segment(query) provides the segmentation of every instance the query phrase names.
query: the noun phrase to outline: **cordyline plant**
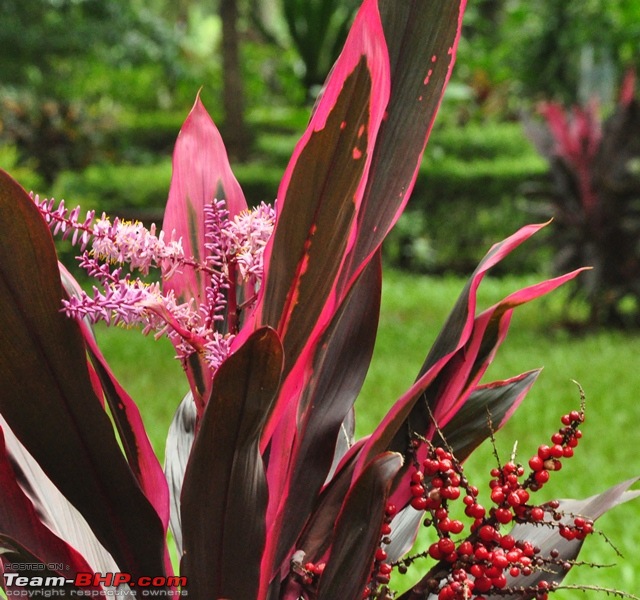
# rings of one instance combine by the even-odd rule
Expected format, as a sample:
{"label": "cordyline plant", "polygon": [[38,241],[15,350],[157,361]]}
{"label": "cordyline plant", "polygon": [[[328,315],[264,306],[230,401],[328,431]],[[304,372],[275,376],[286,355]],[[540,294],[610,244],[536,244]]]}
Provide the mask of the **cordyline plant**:
{"label": "cordyline plant", "polygon": [[[516,292],[476,315],[476,291],[485,273],[541,227],[527,226],[490,250],[471,277],[412,385],[368,438],[353,441],[353,408],[371,359],[379,311],[381,282],[380,245],[407,202],[455,54],[465,2],[365,0],[279,187],[275,209],[265,205],[249,210],[229,167],[221,138],[199,99],[184,125],[175,148],[173,176],[162,231],[73,209],[28,195],[4,173],[0,178],[0,377],[1,449],[0,542],[6,594],[53,585],[96,595],[135,595],[140,586],[153,586],[157,595],[184,594],[195,600],[391,598],[390,578],[413,560],[408,554],[422,522],[436,532],[425,553],[435,562],[400,599],[545,598],[571,569],[594,520],[610,507],[635,495],[628,481],[588,500],[535,503],[533,496],[572,453],[580,438],[584,407],[563,416],[560,429],[523,466],[514,459],[494,466],[485,508],[478,488],[466,479],[461,465],[471,452],[510,417],[538,376],[538,370],[486,385],[479,382],[506,334],[514,308],[574,278],[576,271]],[[171,338],[190,386],[169,430],[164,473],[153,452],[136,405],[116,380],[91,334],[92,321],[132,324]],[[81,264],[97,282],[88,295],[57,262],[50,230],[69,238],[81,248]],[[175,576],[167,545],[169,526],[178,547],[180,572]],[[465,506],[466,524],[449,513],[457,500]],[[152,268],[162,272],[161,285],[141,280]]]}
{"label": "cordyline plant", "polygon": [[557,103],[545,103],[541,108],[543,123],[529,122],[525,129],[540,153],[548,160],[550,168],[550,184],[534,194],[546,202],[535,207],[556,220],[549,237],[555,254],[554,269],[558,274],[585,264],[593,266],[592,270],[576,280],[576,292],[586,299],[590,307],[589,324],[640,327],[640,216],[637,208],[640,197],[640,103],[635,95],[635,73],[629,72],[623,83],[618,104],[606,121],[602,119],[598,105],[595,101],[585,106],[575,106],[569,111]]}

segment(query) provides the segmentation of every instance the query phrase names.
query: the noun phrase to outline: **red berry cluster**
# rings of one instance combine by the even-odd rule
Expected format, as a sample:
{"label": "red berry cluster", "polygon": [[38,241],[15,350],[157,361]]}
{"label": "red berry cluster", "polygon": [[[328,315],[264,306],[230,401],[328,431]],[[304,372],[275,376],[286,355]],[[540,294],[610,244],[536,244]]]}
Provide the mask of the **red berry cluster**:
{"label": "red berry cluster", "polygon": [[391,542],[390,536],[391,530],[391,522],[393,518],[397,513],[397,507],[392,503],[387,503],[381,528],[380,535],[380,545],[375,552],[372,572],[368,584],[365,588],[362,595],[363,598],[373,598],[381,600],[390,599],[393,597],[388,587],[393,567],[387,560],[387,552],[383,549],[382,544],[387,544]]}
{"label": "red berry cluster", "polygon": [[[572,523],[567,523],[567,516],[559,512],[559,503],[554,501],[539,505],[530,503],[531,492],[536,492],[548,481],[551,472],[560,470],[563,458],[570,458],[582,435],[578,427],[584,420],[584,411],[573,411],[561,418],[563,427],[551,437],[551,446],[543,445],[529,461],[531,471],[525,478],[525,468],[513,460],[491,470],[490,490],[491,506],[488,510],[478,502],[479,489],[470,485],[464,476],[461,465],[446,448],[432,446],[423,440],[412,440],[412,458],[420,444],[427,444],[427,454],[423,461],[413,460],[414,471],[410,478],[411,507],[427,512],[424,524],[435,529],[438,538],[421,557],[426,555],[440,562],[433,578],[427,582],[428,591],[437,595],[439,600],[484,600],[485,595],[509,593],[508,577],[528,576],[545,566],[560,565],[568,571],[572,564],[563,561],[557,552],[552,551],[549,556],[541,556],[541,550],[530,543],[500,532],[501,527],[518,523],[539,523],[556,528],[565,539],[582,539],[593,531],[593,521],[579,516],[573,517]],[[456,541],[451,538],[463,532],[466,524],[450,516],[449,503],[462,497],[465,515],[473,520],[468,538]],[[532,589],[522,590],[541,600],[553,589],[553,584],[543,582]],[[401,562],[398,566],[402,573],[416,556]],[[384,584],[389,581],[385,574]]]}
{"label": "red berry cluster", "polygon": [[323,572],[326,566],[325,562],[314,563],[309,561],[303,564],[300,562],[292,562],[292,570],[297,576],[299,581],[306,586],[311,586],[317,584],[318,579]]}

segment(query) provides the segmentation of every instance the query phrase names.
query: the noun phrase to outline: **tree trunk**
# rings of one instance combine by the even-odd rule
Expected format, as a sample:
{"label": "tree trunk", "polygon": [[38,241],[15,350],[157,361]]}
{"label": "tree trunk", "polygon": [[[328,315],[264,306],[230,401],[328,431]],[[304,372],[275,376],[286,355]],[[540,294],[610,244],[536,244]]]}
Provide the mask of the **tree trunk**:
{"label": "tree trunk", "polygon": [[240,44],[238,30],[238,0],[220,0],[220,14],[222,25],[223,94],[223,105],[225,116],[223,128],[226,148],[229,155],[234,159],[240,161],[246,160],[249,154],[251,137],[245,121],[244,112],[245,106],[241,64],[239,48]]}

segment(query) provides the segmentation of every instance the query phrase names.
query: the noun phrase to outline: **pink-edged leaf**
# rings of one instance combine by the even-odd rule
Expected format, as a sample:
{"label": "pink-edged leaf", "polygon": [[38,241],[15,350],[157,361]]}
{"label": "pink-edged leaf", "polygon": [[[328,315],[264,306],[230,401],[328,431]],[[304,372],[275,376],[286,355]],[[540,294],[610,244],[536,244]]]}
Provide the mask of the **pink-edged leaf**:
{"label": "pink-edged leaf", "polygon": [[261,572],[260,566],[266,535],[265,517],[267,502],[267,489],[263,463],[259,450],[259,439],[279,385],[283,359],[281,343],[273,329],[263,328],[253,333],[244,344],[221,365],[214,378],[211,397],[207,403],[193,447],[185,475],[181,499],[183,550],[180,572],[189,580],[189,596],[197,600],[208,600],[212,598],[262,598],[269,583],[268,574]]}
{"label": "pink-edged leaf", "polygon": [[445,2],[434,2],[430,0],[411,0],[399,3],[394,0],[378,0],[380,14],[388,49],[391,72],[391,93],[385,116],[376,144],[366,188],[358,218],[358,233],[357,240],[348,257],[349,269],[344,272],[345,278],[352,278],[380,244],[405,207],[413,188],[430,132],[454,63],[466,0],[452,0]]}
{"label": "pink-edged leaf", "polygon": [[102,353],[92,337],[85,334],[85,340],[92,364],[99,377],[113,419],[115,423],[129,464],[142,489],[159,516],[166,532],[169,519],[169,495],[166,480],[161,466],[154,452],[144,426],[140,412],[137,406],[115,377]]}
{"label": "pink-edged leaf", "polygon": [[[352,454],[342,462],[338,471],[322,490],[305,526],[296,543],[296,550],[302,550],[309,561],[316,562],[324,556],[332,544],[335,524],[344,503],[345,498],[353,482],[353,471],[355,464],[355,458]],[[356,442],[355,446],[359,446],[360,442]]]}
{"label": "pink-edged leaf", "polygon": [[161,521],[141,490],[121,452],[110,421],[94,392],[88,369],[83,339],[77,323],[63,315],[61,310],[63,294],[53,242],[47,226],[33,203],[21,187],[4,173],[0,173],[0,228],[11,232],[11,236],[0,236],[0,353],[0,411],[15,434],[55,484],[83,515],[100,541],[113,556],[122,570],[128,570],[135,576],[164,573],[164,535]]}
{"label": "pink-edged leaf", "polygon": [[[560,277],[530,286],[512,294],[493,307],[485,311],[475,319],[471,334],[465,345],[456,352],[439,371],[434,367],[425,373],[397,403],[369,439],[359,460],[360,468],[373,456],[384,450],[405,452],[409,443],[408,430],[432,440],[435,433],[434,421],[442,429],[450,422],[468,399],[486,370],[506,335],[513,310],[517,306],[551,291],[577,275],[580,270]],[[410,491],[399,486],[391,499],[399,506],[404,506],[410,499]],[[424,445],[416,451],[416,460],[422,460],[427,449]]]}
{"label": "pink-edged leaf", "polygon": [[[231,170],[221,136],[198,96],[180,132],[174,149],[172,178],[163,220],[164,235],[181,239],[185,256],[192,257],[199,263],[203,263],[205,258],[204,207],[216,199],[225,201],[231,218],[247,208],[242,191]],[[164,283],[164,291],[173,290],[178,300],[184,303],[194,298],[199,305],[205,300],[204,290],[209,284],[206,272],[191,268],[182,268]]]}
{"label": "pink-edged leaf", "polygon": [[274,327],[282,337],[286,355],[285,373],[289,373],[298,360],[305,361],[304,353],[310,350],[334,314],[342,299],[335,294],[336,281],[346,253],[353,244],[355,218],[362,196],[377,133],[383,118],[389,92],[388,56],[375,0],[366,0],[356,18],[346,43],[305,133],[296,147],[278,192],[278,213],[275,231],[265,251],[265,278],[258,309],[260,323]]}
{"label": "pink-edged leaf", "polygon": [[466,343],[473,327],[476,309],[477,290],[482,280],[490,268],[496,265],[515,249],[544,227],[547,223],[526,225],[504,240],[493,245],[480,262],[463,289],[436,340],[430,350],[419,373],[419,378],[434,366],[439,364]]}
{"label": "pink-edged leaf", "polygon": [[335,535],[325,570],[320,578],[317,600],[333,600],[338,597],[347,600],[360,600],[371,573],[375,553],[380,544],[380,530],[382,525],[391,484],[402,463],[402,456],[394,453],[386,453],[374,459],[357,479],[347,495],[335,526]]}
{"label": "pink-edged leaf", "polygon": [[41,520],[33,505],[18,484],[7,454],[2,430],[0,427],[0,489],[2,489],[2,500],[0,504],[0,535],[6,541],[12,540],[30,552],[40,562],[47,564],[58,564],[62,563],[68,566],[70,570],[63,573],[71,576],[78,572],[90,572],[91,568],[83,557],[72,547],[53,533]]}
{"label": "pink-edged leaf", "polygon": [[[468,396],[471,381],[477,381],[506,333],[506,326],[496,339],[494,324],[501,323],[508,325],[508,320],[515,305],[512,296],[489,311],[478,321],[475,316],[477,289],[486,272],[520,244],[540,229],[544,225],[531,225],[523,228],[502,242],[494,245],[480,263],[466,285],[427,356],[414,385],[398,400],[377,429],[367,441],[367,450],[359,460],[360,468],[373,456],[388,449],[403,452],[407,444],[407,427],[409,422],[413,431],[424,435],[433,427],[432,418],[423,400],[427,399],[440,427],[445,427],[446,421],[439,420],[443,414],[448,414],[453,404],[461,405],[461,393],[466,390]],[[575,275],[575,273],[530,288],[517,297],[519,301],[525,301],[547,292]],[[490,335],[484,340],[490,321],[492,326]],[[496,316],[496,322],[491,322],[492,310]]]}
{"label": "pink-edged leaf", "polygon": [[455,415],[466,400],[471,391],[481,379],[507,334],[514,308],[552,292],[581,273],[586,269],[578,269],[567,274],[526,287],[511,294],[497,304],[481,313],[475,320],[473,332],[466,345],[452,359],[438,376],[444,380],[439,401],[426,397],[429,402],[433,417],[440,427],[444,427]]}
{"label": "pink-edged leaf", "polygon": [[181,402],[170,425],[167,438],[165,452],[165,473],[171,499],[170,526],[179,555],[182,555],[182,526],[180,512],[180,498],[185,473],[195,436],[197,412],[192,393],[190,391]]}
{"label": "pink-edged leaf", "polygon": [[452,448],[454,454],[458,461],[464,462],[478,446],[506,423],[525,397],[537,379],[541,371],[537,369],[503,381],[498,381],[477,386],[471,393],[465,402],[446,425],[442,428],[441,433],[434,436],[434,443]]}
{"label": "pink-edged leaf", "polygon": [[[278,544],[273,566],[276,570],[290,550],[304,525],[331,468],[337,443],[344,423],[350,414],[369,367],[374,346],[380,307],[381,275],[380,255],[373,259],[350,291],[322,338],[313,357],[312,374],[302,394],[295,421],[290,421],[297,427],[288,432],[279,429],[273,437],[269,453],[268,479],[272,505],[278,510],[275,519],[269,521],[268,545]],[[288,470],[281,466],[290,462],[294,466]]]}
{"label": "pink-edged leaf", "polygon": [[[116,378],[97,344],[94,334],[87,323],[79,322],[80,327],[91,362],[91,367],[97,380],[94,384],[94,389],[99,386],[100,395],[106,397],[112,417],[117,428],[124,451],[131,468],[145,494],[160,517],[166,532],[169,519],[169,496],[166,479],[149,439],[138,407]],[[59,264],[63,286],[68,295],[77,295],[81,288],[65,267]]]}
{"label": "pink-edged leaf", "polygon": [[0,414],[0,427],[4,434],[7,453],[18,483],[33,505],[41,521],[56,535],[81,554],[94,571],[103,573],[116,571],[118,567],[112,557],[99,542],[84,518],[78,511],[60,492],[42,470],[38,464],[15,436]]}
{"label": "pink-edged leaf", "polygon": [[[166,236],[181,239],[185,257],[194,259],[197,264],[203,264],[206,256],[205,246],[204,207],[214,200],[224,200],[231,219],[247,208],[243,193],[231,170],[221,136],[198,96],[195,103],[178,136],[173,157],[173,170],[168,199],[163,220],[163,231]],[[179,303],[194,300],[197,306],[205,303],[205,291],[210,282],[210,274],[203,270],[184,265],[163,282],[163,292],[173,291]],[[202,408],[201,399],[209,390],[211,372],[205,361],[197,353],[190,356],[185,363],[188,379],[198,405]]]}

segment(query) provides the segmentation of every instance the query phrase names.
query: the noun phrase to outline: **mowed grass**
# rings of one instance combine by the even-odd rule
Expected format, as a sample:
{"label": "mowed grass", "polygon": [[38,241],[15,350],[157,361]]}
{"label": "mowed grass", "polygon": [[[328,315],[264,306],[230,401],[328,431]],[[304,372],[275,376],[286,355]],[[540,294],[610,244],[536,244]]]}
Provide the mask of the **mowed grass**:
{"label": "mowed grass", "polygon": [[[542,500],[558,497],[587,497],[640,473],[637,424],[640,420],[640,336],[616,331],[603,331],[574,336],[558,326],[562,316],[563,291],[516,309],[509,334],[484,380],[502,379],[536,368],[545,367],[537,382],[513,418],[496,436],[496,449],[505,461],[517,442],[518,457],[524,464],[540,443],[547,443],[551,434],[559,427],[561,414],[580,406],[580,395],[574,380],[579,382],[587,395],[587,419],[583,427],[584,437],[573,459],[567,461],[562,471],[554,475],[550,484],[540,493]],[[465,282],[460,278],[420,277],[386,271],[379,333],[371,369],[356,407],[359,436],[370,432],[401,393],[409,386]],[[171,416],[186,390],[186,381],[166,339],[156,342],[129,331],[99,327],[97,336],[117,376],[140,406],[151,440],[159,456],[163,456],[164,441]],[[598,521],[598,526],[625,557],[621,559],[601,535],[588,540],[580,559],[614,566],[607,568],[575,567],[565,582],[635,591],[635,583],[640,580],[640,559],[636,550],[637,527],[634,520],[640,516],[640,499],[616,508]],[[484,280],[480,288],[478,305],[482,310],[514,291],[542,279],[533,275]],[[491,443],[484,443],[464,465],[469,479],[480,487],[488,505],[488,471],[496,464]],[[559,599],[585,598],[585,593],[567,589],[556,594]],[[415,579],[394,576],[399,588],[406,588]]]}

